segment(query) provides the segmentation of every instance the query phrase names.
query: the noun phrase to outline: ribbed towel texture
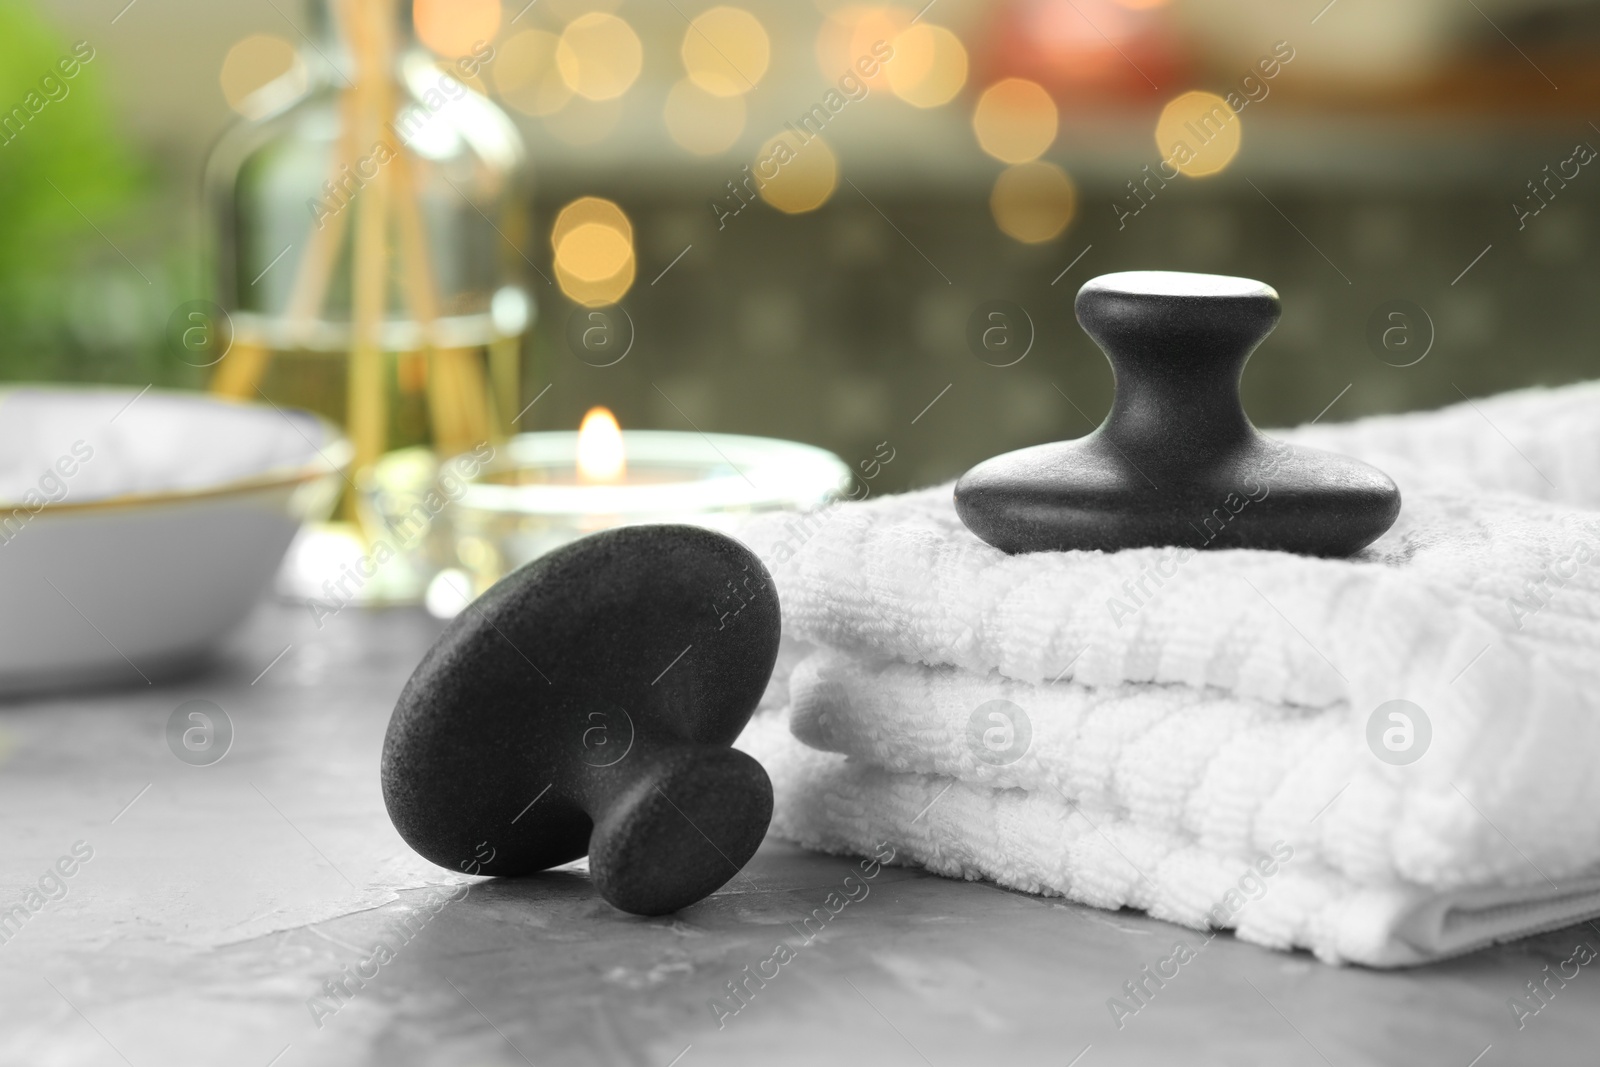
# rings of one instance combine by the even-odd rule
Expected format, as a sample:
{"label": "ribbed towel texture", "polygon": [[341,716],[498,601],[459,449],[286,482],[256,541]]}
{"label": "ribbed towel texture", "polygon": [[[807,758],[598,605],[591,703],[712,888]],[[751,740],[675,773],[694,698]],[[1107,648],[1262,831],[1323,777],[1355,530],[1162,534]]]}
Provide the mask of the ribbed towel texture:
{"label": "ribbed towel texture", "polygon": [[[902,859],[952,877],[977,878],[1108,908],[1133,907],[1187,926],[1231,928],[1246,940],[1374,966],[1411,965],[1600,914],[1600,463],[1600,384],[1514,393],[1431,412],[1284,431],[1283,440],[1361,457],[1393,475],[1405,499],[1397,526],[1353,561],[1245,550],[1193,552],[1167,548],[1006,556],[973,537],[956,518],[949,486],[750,522],[739,534],[773,570],[784,612],[785,646],[767,704],[739,744],[765,764],[777,788],[776,832],[814,849],[865,853],[888,841]],[[1209,522],[1247,521],[1250,502],[1244,486]]]}

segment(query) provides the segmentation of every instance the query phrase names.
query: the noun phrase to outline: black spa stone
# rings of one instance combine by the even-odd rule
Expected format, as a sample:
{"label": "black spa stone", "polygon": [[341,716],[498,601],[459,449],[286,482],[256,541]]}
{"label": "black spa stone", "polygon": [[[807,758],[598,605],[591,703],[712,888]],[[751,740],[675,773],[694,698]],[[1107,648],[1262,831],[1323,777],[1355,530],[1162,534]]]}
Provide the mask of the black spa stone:
{"label": "black spa stone", "polygon": [[455,871],[498,876],[528,875],[589,855],[591,876],[603,898],[624,911],[644,915],[668,914],[702,899],[731,879],[757,850],[771,819],[773,790],[757,761],[730,747],[758,704],[774,665],[780,633],[779,605],[772,579],[754,553],[728,537],[692,526],[631,526],[592,535],[532,562],[502,580],[453,620],[406,684],[391,718],[382,753],[382,784],[388,811],[402,838],[428,860]]}
{"label": "black spa stone", "polygon": [[1331,557],[1349,556],[1371,543],[1392,525],[1400,511],[1400,491],[1386,474],[1351,458],[1274,441],[1253,428],[1241,405],[1239,384],[1246,360],[1279,321],[1280,297],[1270,286],[1246,278],[1167,272],[1130,272],[1096,277],[1082,287],[1075,302],[1078,321],[1110,359],[1116,380],[1114,406],[1102,425],[1082,439],[1031,447],[989,459],[968,471],[955,486],[955,506],[965,525],[983,540],[1009,553],[1078,549],[1106,550],[1167,545],[1206,549],[1257,548]]}

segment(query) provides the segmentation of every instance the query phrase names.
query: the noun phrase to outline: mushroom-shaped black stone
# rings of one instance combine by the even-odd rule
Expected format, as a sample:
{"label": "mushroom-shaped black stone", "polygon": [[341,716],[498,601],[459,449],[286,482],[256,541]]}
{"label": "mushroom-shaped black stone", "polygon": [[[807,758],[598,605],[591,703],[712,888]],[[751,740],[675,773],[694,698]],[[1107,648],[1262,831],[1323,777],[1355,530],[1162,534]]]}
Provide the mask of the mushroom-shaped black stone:
{"label": "mushroom-shaped black stone", "polygon": [[1254,429],[1243,409],[1238,388],[1246,360],[1279,321],[1279,295],[1264,283],[1237,277],[1153,271],[1110,274],[1086,282],[1075,301],[1078,321],[1112,363],[1116,384],[1113,408],[1101,426],[1082,439],[1031,447],[989,459],[970,470],[955,486],[955,505],[962,520],[977,536],[1008,553],[1171,545],[1201,548],[1257,548],[1333,557],[1349,556],[1368,545],[1390,527],[1400,512],[1400,491],[1384,473],[1348,457],[1273,441]]}
{"label": "mushroom-shaped black stone", "polygon": [[755,759],[730,747],[759,702],[774,665],[780,634],[779,606],[773,581],[755,554],[731,538],[695,526],[632,526],[591,535],[536,560],[503,579],[454,619],[411,676],[391,718],[382,754],[382,784],[389,814],[402,837],[426,859],[453,870],[501,876],[527,875],[589,855],[591,876],[602,897],[621,910],[646,916],[670,913],[706,897],[738,873],[760,845],[773,812],[771,782]]}

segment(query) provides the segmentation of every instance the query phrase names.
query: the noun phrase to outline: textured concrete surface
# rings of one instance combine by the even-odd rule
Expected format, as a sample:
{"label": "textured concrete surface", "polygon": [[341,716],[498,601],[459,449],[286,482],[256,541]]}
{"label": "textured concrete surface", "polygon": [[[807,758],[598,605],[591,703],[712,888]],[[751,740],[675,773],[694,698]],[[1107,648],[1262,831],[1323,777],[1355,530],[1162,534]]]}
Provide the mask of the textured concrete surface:
{"label": "textured concrete surface", "polygon": [[[0,922],[18,905],[0,943],[0,1064],[276,1067],[308,1065],[698,1065],[758,1063],[1025,1064],[1438,1064],[1450,1067],[1593,1063],[1600,1032],[1600,972],[1572,961],[1581,942],[1600,948],[1600,930],[1575,927],[1426,969],[1391,974],[1335,968],[1220,938],[1214,940],[1132,913],[1108,913],[850,858],[813,855],[770,839],[743,874],[708,900],[671,918],[634,919],[596,899],[582,865],[511,883],[465,879],[424,863],[401,843],[383,811],[376,772],[380,742],[395,696],[438,627],[418,612],[341,613],[318,630],[305,610],[263,606],[209,674],[176,686],[133,686],[0,706]],[[226,757],[206,767],[181,762],[166,740],[172,711],[190,700],[209,700],[225,711],[235,733]],[[1107,1002],[1159,963],[1182,941],[1197,952],[1117,1026]],[[1508,1001],[1555,972],[1543,1007],[1518,1019]]]}

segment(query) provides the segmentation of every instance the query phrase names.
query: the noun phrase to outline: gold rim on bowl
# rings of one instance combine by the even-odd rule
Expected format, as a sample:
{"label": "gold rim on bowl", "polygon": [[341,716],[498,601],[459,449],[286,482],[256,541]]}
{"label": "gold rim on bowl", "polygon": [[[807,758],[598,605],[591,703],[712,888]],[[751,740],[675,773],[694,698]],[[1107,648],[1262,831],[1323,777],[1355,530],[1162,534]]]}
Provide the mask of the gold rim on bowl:
{"label": "gold rim on bowl", "polygon": [[[294,414],[311,419],[323,433],[326,441],[321,445],[306,439],[318,456],[294,467],[283,467],[201,488],[134,493],[83,501],[48,502],[37,510],[20,501],[0,500],[0,516],[23,510],[36,517],[57,513],[111,510],[197,501],[256,492],[266,489],[289,488],[331,476],[345,477],[354,457],[354,447],[337,425],[317,413],[301,409],[286,410],[271,406],[286,418]],[[161,389],[157,395],[201,400],[208,403],[267,411],[266,406],[203,393]],[[105,387],[76,387],[70,384],[20,383],[0,390],[0,398],[18,389],[42,389],[60,392],[113,392]]]}

